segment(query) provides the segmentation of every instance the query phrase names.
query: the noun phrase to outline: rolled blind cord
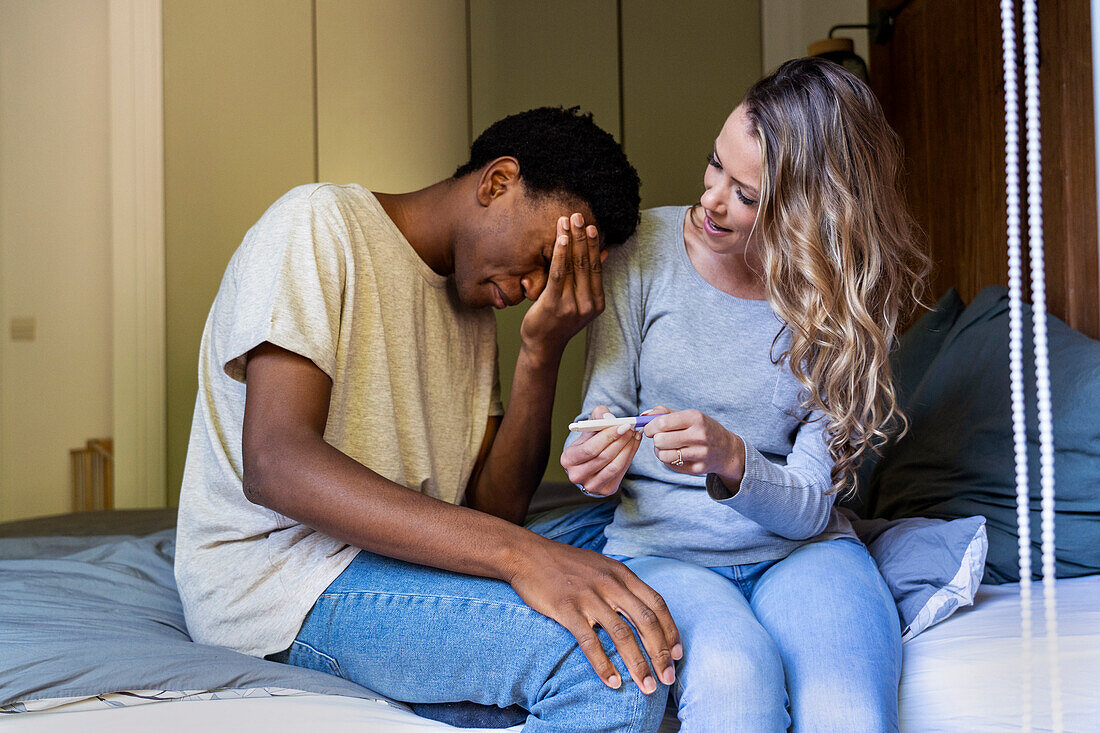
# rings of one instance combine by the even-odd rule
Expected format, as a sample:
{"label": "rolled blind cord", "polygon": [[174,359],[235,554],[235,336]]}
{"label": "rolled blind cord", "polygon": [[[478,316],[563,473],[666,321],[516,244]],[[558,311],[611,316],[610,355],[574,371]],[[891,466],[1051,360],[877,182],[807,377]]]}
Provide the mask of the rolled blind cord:
{"label": "rolled blind cord", "polygon": [[[1036,0],[1024,0],[1025,107],[1027,136],[1028,213],[1033,309],[1033,330],[1040,441],[1040,467],[1042,575],[1051,705],[1052,731],[1064,731],[1059,668],[1055,584],[1054,460],[1046,312],[1045,279],[1042,218],[1041,142],[1037,40]],[[1018,105],[1014,8],[1012,0],[1001,0],[1005,87],[1006,173],[1010,307],[1010,358],[1017,499],[1022,636],[1024,663],[1022,730],[1030,732],[1032,725],[1031,692],[1032,647],[1030,531],[1025,408],[1023,390],[1019,182]]]}

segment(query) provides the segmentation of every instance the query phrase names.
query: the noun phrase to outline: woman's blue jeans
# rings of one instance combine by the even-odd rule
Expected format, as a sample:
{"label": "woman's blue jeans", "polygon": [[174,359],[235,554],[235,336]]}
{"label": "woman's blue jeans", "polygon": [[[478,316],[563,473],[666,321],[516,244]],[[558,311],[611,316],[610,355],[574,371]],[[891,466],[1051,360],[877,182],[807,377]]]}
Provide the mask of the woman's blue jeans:
{"label": "woman's blue jeans", "polygon": [[858,733],[896,732],[898,728],[898,688],[902,663],[900,625],[894,601],[871,556],[859,541],[846,538],[803,545],[782,560],[728,567],[707,568],[681,561],[657,557],[623,558],[615,555],[664,598],[679,629],[684,646],[684,656],[677,664],[677,680],[672,691],[683,733],[730,731],[774,731]]}
{"label": "woman's blue jeans", "polygon": [[[600,631],[604,647],[625,683],[617,690],[610,689],[596,675],[571,634],[554,621],[529,608],[507,583],[411,564],[363,551],[318,599],[289,651],[288,663],[341,676],[394,699],[411,703],[418,713],[464,726],[502,727],[524,721],[524,731],[656,731],[665,709],[668,688],[658,683],[658,691],[647,696],[633,683],[609,638]],[[570,512],[554,511],[534,518],[528,527],[549,538],[600,551],[603,545],[603,530],[614,508],[597,505]]]}

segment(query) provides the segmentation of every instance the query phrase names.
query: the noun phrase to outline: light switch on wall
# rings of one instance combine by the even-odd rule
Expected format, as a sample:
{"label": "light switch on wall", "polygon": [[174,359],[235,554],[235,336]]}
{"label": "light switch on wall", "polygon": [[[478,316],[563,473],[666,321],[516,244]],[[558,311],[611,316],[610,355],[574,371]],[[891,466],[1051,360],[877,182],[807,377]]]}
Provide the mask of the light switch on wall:
{"label": "light switch on wall", "polygon": [[33,316],[24,316],[22,317],[12,317],[10,323],[10,333],[12,341],[34,341],[36,336],[36,318]]}

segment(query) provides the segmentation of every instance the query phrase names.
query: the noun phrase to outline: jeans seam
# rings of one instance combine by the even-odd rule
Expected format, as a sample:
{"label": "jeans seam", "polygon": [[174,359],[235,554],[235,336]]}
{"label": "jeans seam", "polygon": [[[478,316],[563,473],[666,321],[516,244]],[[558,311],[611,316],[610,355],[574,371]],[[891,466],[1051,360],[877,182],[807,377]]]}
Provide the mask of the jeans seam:
{"label": "jeans seam", "polygon": [[556,540],[556,538],[572,533],[580,529],[606,525],[607,521],[592,521],[584,523],[571,525],[566,529],[558,531],[554,534],[546,534],[541,536],[547,539]]}
{"label": "jeans seam", "polygon": [[296,640],[291,645],[299,645],[309,650],[320,657],[328,661],[333,670],[332,674],[342,678],[344,677],[341,666],[336,658],[317,649],[308,643]]}
{"label": "jeans seam", "polygon": [[[639,730],[640,717],[639,713],[641,698],[637,693],[633,697],[633,707],[631,715],[631,730]],[[639,686],[638,691],[643,695],[645,694]]]}
{"label": "jeans seam", "polygon": [[523,610],[544,618],[548,618],[524,603],[517,603],[505,601],[488,601],[484,599],[472,598],[454,595],[442,595],[418,593],[404,593],[369,591],[346,591],[334,593],[325,592],[319,598],[338,600],[352,596],[366,596],[400,598],[422,598],[438,600],[461,601],[481,606],[514,608]]}

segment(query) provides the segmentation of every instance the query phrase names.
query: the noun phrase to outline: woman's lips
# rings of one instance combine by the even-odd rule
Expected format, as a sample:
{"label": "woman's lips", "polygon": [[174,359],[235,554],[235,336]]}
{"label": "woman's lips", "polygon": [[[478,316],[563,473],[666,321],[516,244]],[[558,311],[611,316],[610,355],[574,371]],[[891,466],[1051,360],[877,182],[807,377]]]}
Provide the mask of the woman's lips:
{"label": "woman's lips", "polygon": [[711,236],[723,236],[731,233],[731,230],[719,226],[712,221],[708,213],[704,211],[704,228]]}

